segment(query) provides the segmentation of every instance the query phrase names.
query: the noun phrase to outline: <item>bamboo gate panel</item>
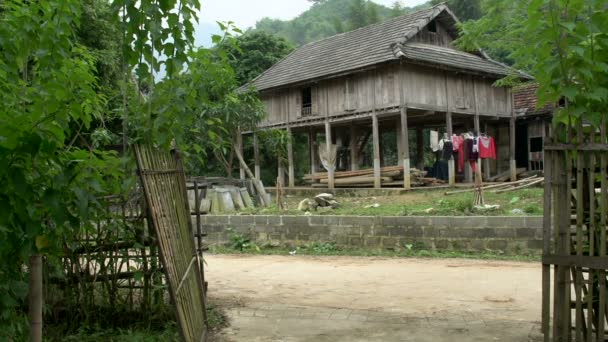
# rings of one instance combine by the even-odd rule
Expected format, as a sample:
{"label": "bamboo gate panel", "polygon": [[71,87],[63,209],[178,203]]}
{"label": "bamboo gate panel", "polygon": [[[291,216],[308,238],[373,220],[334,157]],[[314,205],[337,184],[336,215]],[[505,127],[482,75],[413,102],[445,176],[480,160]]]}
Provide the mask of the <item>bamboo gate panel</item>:
{"label": "bamboo gate panel", "polygon": [[605,120],[599,131],[581,126],[565,129],[560,134],[565,135],[566,141],[577,143],[559,144],[548,138],[545,144],[545,182],[542,277],[542,328],[545,341],[606,341],[608,322],[607,279],[608,261],[606,246],[606,233],[608,226],[608,144]]}
{"label": "bamboo gate panel", "polygon": [[202,258],[194,243],[192,225],[183,168],[177,152],[173,153],[164,152],[148,145],[136,145],[135,152],[138,168],[152,224],[157,234],[161,257],[164,267],[168,286],[176,311],[176,317],[184,340],[188,342],[195,341],[203,341],[206,336],[206,309],[203,284],[203,271]]}

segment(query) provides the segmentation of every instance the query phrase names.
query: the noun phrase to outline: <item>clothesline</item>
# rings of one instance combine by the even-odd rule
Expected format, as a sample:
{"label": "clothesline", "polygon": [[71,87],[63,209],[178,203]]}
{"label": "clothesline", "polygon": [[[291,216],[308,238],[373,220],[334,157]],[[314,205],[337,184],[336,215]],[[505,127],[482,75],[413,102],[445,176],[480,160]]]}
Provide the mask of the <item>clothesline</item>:
{"label": "clothesline", "polygon": [[494,138],[484,133],[477,135],[468,132],[460,134],[454,134],[449,138],[446,132],[441,139],[438,139],[438,131],[431,131],[430,137],[431,139],[431,149],[435,152],[441,152],[442,159],[449,160],[457,153],[458,161],[458,171],[462,173],[465,161],[468,160],[473,170],[476,170],[478,159],[496,159],[496,148]]}

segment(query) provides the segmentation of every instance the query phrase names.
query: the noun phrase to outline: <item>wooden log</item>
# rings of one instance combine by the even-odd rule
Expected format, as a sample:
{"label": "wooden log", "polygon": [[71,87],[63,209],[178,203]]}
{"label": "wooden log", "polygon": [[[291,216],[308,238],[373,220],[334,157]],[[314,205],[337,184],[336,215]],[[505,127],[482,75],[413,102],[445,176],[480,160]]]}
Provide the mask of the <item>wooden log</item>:
{"label": "wooden log", "polygon": [[[342,178],[354,176],[369,175],[374,175],[374,169],[363,169],[361,170],[351,171],[347,171],[335,172],[334,178]],[[319,173],[304,175],[304,179],[315,179],[328,178],[328,173],[324,172]],[[404,167],[398,166],[390,166],[379,169],[382,172],[386,172],[393,171],[397,170],[402,171]]]}
{"label": "wooden log", "polygon": [[[351,185],[363,183],[372,183],[375,181],[376,177],[372,176],[364,176],[360,177],[344,178],[334,180],[335,184],[345,185],[347,184]],[[380,177],[380,180],[388,182],[393,180],[393,178],[389,177]],[[323,184],[327,184],[329,180],[325,179],[322,179],[321,182]]]}

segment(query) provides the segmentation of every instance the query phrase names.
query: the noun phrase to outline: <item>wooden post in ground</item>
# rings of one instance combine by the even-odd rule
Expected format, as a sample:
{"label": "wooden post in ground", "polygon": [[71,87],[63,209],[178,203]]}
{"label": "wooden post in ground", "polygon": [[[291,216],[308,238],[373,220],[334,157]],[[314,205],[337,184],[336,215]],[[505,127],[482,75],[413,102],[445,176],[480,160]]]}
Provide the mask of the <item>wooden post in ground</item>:
{"label": "wooden post in ground", "polygon": [[378,119],[376,111],[376,92],[377,74],[375,69],[372,74],[371,90],[372,96],[372,124],[373,146],[374,188],[381,188],[381,167],[380,152],[380,136]]}
{"label": "wooden post in ground", "polygon": [[351,171],[354,171],[359,169],[359,161],[357,141],[358,141],[358,130],[356,126],[353,122],[351,122],[350,127],[350,157]]}
{"label": "wooden post in ground", "polygon": [[417,154],[417,163],[416,167],[420,170],[424,170],[424,136],[423,129],[418,127],[417,128],[416,132]]}
{"label": "wooden post in ground", "polygon": [[258,137],[257,133],[253,133],[253,138],[254,158],[254,167],[255,179],[259,181],[261,177],[260,162],[259,148]]}
{"label": "wooden post in ground", "polygon": [[[449,139],[451,139],[453,132],[452,119],[452,115],[450,107],[450,100],[449,102],[450,97],[448,83],[447,73],[444,72],[444,81],[446,101],[446,128]],[[448,182],[450,186],[455,186],[455,161],[452,155],[448,161]]]}
{"label": "wooden post in ground", "polygon": [[399,157],[402,161],[404,172],[404,181],[403,183],[404,189],[411,189],[411,175],[409,143],[408,125],[407,118],[407,108],[404,85],[405,79],[403,76],[404,72],[403,66],[401,63],[398,74],[400,107],[400,132],[397,133],[400,138],[400,149],[402,154],[399,154]]}
{"label": "wooden post in ground", "polygon": [[287,128],[289,137],[287,146],[288,158],[288,167],[289,187],[291,188],[295,187],[295,169],[294,165],[293,148],[293,141],[292,143],[293,136],[291,128]]}
{"label": "wooden post in ground", "polygon": [[517,169],[515,157],[515,119],[513,116],[510,120],[509,138],[510,140],[509,150],[510,170],[510,180],[512,181],[516,181],[517,179],[517,173],[516,169]]}
{"label": "wooden post in ground", "polygon": [[317,170],[317,159],[316,155],[317,153],[316,136],[316,132],[312,126],[309,130],[309,134],[308,141],[309,145],[310,167],[310,173],[313,174],[318,171]]}
{"label": "wooden post in ground", "polygon": [[409,142],[408,128],[407,117],[407,109],[406,105],[402,105],[400,110],[401,132],[400,131],[401,138],[401,142],[403,154],[401,157],[403,161],[404,173],[404,189],[410,189],[411,187],[410,165]]}
{"label": "wooden post in ground", "polygon": [[399,166],[403,166],[403,155],[404,155],[402,147],[401,125],[401,121],[400,118],[398,118],[395,123],[395,130],[397,149],[397,165]]}
{"label": "wooden post in ground", "polygon": [[[331,154],[332,140],[331,127],[330,123],[328,119],[326,119],[325,122],[326,145],[326,154],[328,158],[329,158]],[[328,166],[328,188],[330,189],[334,189],[335,167],[335,160],[334,163],[329,165]],[[330,161],[328,159],[328,165]]]}
{"label": "wooden post in ground", "polygon": [[[455,162],[453,156],[448,161],[448,182],[450,186],[454,186],[455,184]],[[453,133],[452,120],[452,114],[449,110],[446,113],[446,128],[448,136],[449,137],[451,137]]]}
{"label": "wooden post in ground", "polygon": [[[236,138],[237,140],[236,144],[237,146],[236,147],[239,151],[241,155],[244,155],[243,149],[244,151],[243,141],[243,137],[242,133],[238,129]],[[239,179],[244,180],[245,178],[245,172],[243,168],[242,168],[239,163]]]}
{"label": "wooden post in ground", "polygon": [[372,115],[372,125],[373,147],[373,165],[374,173],[373,171],[374,179],[374,188],[381,188],[381,178],[380,155],[380,145],[379,128],[378,119],[375,110],[373,110]]}
{"label": "wooden post in ground", "polygon": [[30,330],[30,342],[42,342],[42,337],[43,319],[42,315],[43,301],[43,287],[42,264],[42,256],[38,255],[30,256],[30,262],[29,269],[30,273],[29,286],[29,308]]}
{"label": "wooden post in ground", "polygon": [[516,126],[516,120],[514,108],[514,100],[513,93],[514,92],[510,91],[511,99],[511,107],[510,130],[510,152],[509,150],[510,158],[509,156],[510,164],[510,175],[511,181],[517,181],[517,173],[516,169],[517,169],[515,156],[516,140],[515,142],[516,136],[515,132]]}

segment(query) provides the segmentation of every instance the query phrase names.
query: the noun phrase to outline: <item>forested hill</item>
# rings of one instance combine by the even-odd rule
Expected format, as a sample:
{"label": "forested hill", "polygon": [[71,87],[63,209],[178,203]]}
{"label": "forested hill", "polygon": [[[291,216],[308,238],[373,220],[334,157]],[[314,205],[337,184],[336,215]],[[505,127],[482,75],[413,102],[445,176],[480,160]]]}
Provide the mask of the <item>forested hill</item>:
{"label": "forested hill", "polygon": [[285,21],[276,19],[264,18],[257,22],[254,30],[262,30],[285,38],[296,45],[301,45],[364,26],[396,16],[408,13],[431,6],[430,4],[424,4],[413,8],[401,6],[398,2],[391,8],[367,0],[316,0],[311,8],[304,12],[294,19]]}

